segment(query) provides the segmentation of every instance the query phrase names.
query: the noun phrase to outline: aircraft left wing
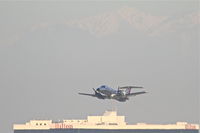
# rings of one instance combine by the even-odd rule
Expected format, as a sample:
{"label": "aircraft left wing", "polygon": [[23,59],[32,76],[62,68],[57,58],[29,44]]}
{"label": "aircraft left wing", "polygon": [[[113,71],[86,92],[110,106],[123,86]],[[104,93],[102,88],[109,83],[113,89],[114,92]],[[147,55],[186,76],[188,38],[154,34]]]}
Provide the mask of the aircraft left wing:
{"label": "aircraft left wing", "polygon": [[128,96],[134,96],[147,93],[146,91],[143,91],[141,92],[130,93],[126,95]]}
{"label": "aircraft left wing", "polygon": [[80,93],[77,94],[83,95],[92,96],[92,97],[96,97],[96,95],[94,94]]}

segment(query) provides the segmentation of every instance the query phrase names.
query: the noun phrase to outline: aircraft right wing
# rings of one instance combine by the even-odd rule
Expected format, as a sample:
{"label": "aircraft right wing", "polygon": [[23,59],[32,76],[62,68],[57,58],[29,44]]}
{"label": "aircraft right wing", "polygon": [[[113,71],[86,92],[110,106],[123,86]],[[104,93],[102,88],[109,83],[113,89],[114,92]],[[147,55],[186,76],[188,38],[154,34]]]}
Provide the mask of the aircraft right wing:
{"label": "aircraft right wing", "polygon": [[96,97],[96,95],[94,94],[80,93],[77,94],[83,95],[92,96],[92,97]]}
{"label": "aircraft right wing", "polygon": [[143,92],[138,92],[127,94],[127,96],[134,96],[147,93],[146,91],[141,91]]}

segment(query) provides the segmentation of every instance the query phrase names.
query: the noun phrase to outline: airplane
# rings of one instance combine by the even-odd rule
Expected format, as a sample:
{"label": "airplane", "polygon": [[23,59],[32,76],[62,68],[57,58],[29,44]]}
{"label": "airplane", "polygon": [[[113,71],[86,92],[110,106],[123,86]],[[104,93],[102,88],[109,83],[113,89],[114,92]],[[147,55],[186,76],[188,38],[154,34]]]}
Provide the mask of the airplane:
{"label": "airplane", "polygon": [[131,93],[131,89],[136,88],[142,88],[144,87],[134,86],[130,86],[118,87],[118,89],[117,90],[112,88],[105,85],[100,86],[99,88],[95,89],[93,87],[94,93],[95,94],[79,93],[77,94],[84,95],[98,98],[99,99],[112,99],[116,100],[120,102],[126,102],[127,99],[128,101],[130,96],[134,96],[146,93],[148,92],[144,91],[143,91]]}

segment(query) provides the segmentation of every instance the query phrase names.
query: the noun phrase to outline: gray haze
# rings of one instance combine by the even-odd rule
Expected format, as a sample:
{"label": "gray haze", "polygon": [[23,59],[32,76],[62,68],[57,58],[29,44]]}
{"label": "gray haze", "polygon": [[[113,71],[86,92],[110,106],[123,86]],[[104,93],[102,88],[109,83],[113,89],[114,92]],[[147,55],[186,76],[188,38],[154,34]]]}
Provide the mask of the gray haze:
{"label": "gray haze", "polygon": [[[17,123],[24,123],[31,119],[55,119],[86,118],[87,115],[99,115],[108,109],[117,108],[119,114],[127,116],[127,122],[132,123],[142,122],[151,123],[174,123],[178,121],[185,121],[193,123],[199,123],[199,72],[199,32],[200,18],[199,1],[181,2],[160,2],[156,1],[136,2],[93,2],[86,2],[0,2],[0,115],[0,133],[7,133],[12,132],[12,124]],[[125,103],[121,103],[110,100],[99,100],[94,98],[78,95],[77,92],[84,92],[93,93],[91,88],[95,88],[103,84],[116,88],[119,86],[132,85],[144,86],[149,93],[132,98]]]}

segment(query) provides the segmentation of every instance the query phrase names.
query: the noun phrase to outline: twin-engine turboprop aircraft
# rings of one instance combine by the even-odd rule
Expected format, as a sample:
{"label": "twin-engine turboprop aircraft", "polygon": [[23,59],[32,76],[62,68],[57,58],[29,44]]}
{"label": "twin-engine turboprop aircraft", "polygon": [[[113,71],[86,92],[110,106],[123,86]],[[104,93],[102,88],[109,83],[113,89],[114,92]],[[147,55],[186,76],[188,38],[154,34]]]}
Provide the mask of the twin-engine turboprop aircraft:
{"label": "twin-engine turboprop aircraft", "polygon": [[94,94],[80,93],[78,94],[83,95],[85,95],[99,98],[100,99],[114,99],[121,102],[126,102],[124,101],[129,100],[130,95],[131,96],[135,96],[141,94],[148,93],[145,91],[143,91],[131,93],[131,89],[136,88],[144,88],[142,87],[134,86],[130,86],[118,87],[118,89],[116,90],[105,85],[100,86],[99,88],[95,89],[93,87],[94,92],[95,92]]}

